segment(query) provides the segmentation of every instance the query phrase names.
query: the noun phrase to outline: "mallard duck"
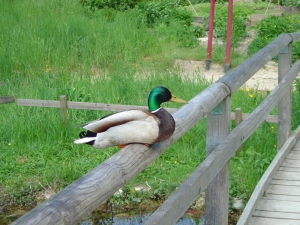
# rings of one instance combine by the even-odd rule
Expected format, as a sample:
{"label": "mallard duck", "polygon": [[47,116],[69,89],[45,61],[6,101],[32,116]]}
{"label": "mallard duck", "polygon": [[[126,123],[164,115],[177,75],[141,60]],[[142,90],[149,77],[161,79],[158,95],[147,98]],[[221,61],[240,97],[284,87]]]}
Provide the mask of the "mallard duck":
{"label": "mallard duck", "polygon": [[99,120],[93,121],[82,126],[88,131],[79,133],[80,139],[74,141],[77,145],[82,143],[91,145],[95,148],[102,149],[113,146],[123,147],[129,144],[138,143],[143,144],[148,146],[155,143],[168,139],[173,133],[175,129],[175,121],[170,113],[160,106],[164,102],[171,101],[185,104],[187,102],[174,96],[166,87],[158,86],[151,91],[148,98],[148,110],[129,110],[105,116]]}

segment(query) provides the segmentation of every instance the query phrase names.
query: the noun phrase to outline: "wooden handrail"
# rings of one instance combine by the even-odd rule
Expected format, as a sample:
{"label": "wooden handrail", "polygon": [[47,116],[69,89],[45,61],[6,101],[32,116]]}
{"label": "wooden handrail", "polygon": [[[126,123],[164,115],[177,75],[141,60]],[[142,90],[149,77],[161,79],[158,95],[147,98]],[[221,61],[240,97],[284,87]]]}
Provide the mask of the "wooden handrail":
{"label": "wooden handrail", "polygon": [[[128,146],[121,150],[88,173],[70,185],[17,220],[12,224],[76,224],[85,216],[90,213],[111,196],[121,187],[140,172],[166,150],[166,149],[206,115],[222,101],[237,90],[257,71],[268,61],[292,41],[300,41],[300,32],[297,33],[281,35],[263,49],[201,92],[173,114],[176,124],[176,129],[172,137],[165,141],[149,147],[137,144]],[[244,121],[225,137],[183,184],[173,193],[145,223],[146,225],[159,224],[163,225],[174,224],[197,197],[208,185],[228,162],[235,153],[237,149],[256,129],[265,119],[270,112],[288,91],[300,70],[300,62],[297,62],[289,71],[285,77],[274,90]]]}
{"label": "wooden handrail", "polygon": [[284,95],[290,87],[300,71],[300,61],[298,61],[291,69],[287,75],[275,89],[253,112],[253,113],[237,127],[229,133],[227,137],[223,139],[215,149],[186,180],[149,218],[143,225],[162,225],[175,224],[181,216],[203,190],[205,190],[207,186],[228,161],[235,153],[239,146],[249,138],[249,137],[263,121]]}
{"label": "wooden handrail", "polygon": [[173,114],[176,124],[176,129],[172,137],[165,141],[149,147],[137,144],[130,145],[122,149],[85,175],[77,180],[55,195],[46,201],[42,203],[26,214],[12,224],[29,224],[33,225],[56,224],[75,224],[81,221],[83,217],[90,213],[103,203],[121,187],[127,183],[160,155],[173,143],[178,139],[201,119],[229,94],[229,90],[227,86],[221,83],[213,84],[189,101],[189,103],[183,106]]}

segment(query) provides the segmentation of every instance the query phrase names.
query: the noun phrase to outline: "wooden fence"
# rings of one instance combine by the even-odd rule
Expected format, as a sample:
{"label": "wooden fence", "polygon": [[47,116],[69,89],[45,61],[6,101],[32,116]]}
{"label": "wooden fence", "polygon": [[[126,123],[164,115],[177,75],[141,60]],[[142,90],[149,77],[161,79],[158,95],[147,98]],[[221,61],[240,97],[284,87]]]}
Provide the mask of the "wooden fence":
{"label": "wooden fence", "polygon": [[[291,131],[291,86],[300,70],[300,60],[291,67],[291,42],[300,41],[300,32],[289,34],[281,35],[261,50],[197,95],[173,114],[176,124],[176,129],[172,137],[167,140],[148,147],[137,144],[130,145],[122,149],[85,175],[69,185],[64,189],[17,220],[12,224],[75,224],[103,203],[119,189],[134,177],[159,156],[173,143],[197,123],[207,115],[207,157],[189,177],[148,219],[144,224],[148,225],[159,224],[164,225],[175,224],[202,191],[206,189],[205,212],[205,225],[228,224],[228,191],[229,169],[228,162],[238,149],[265,119],[274,107],[278,104],[278,150],[283,145],[290,135]],[[230,96],[279,52],[279,84],[263,102],[242,122],[230,132],[229,128],[230,120]]]}
{"label": "wooden fence", "polygon": [[[17,99],[16,104],[20,106],[32,106],[41,107],[60,108],[62,115],[63,122],[68,117],[67,113],[67,109],[73,109],[94,110],[98,110],[118,112],[126,110],[135,109],[142,109],[146,110],[149,108],[146,106],[124,105],[114,104],[94,103],[78,102],[66,101],[66,95],[60,96],[60,101],[46,100],[23,99]],[[237,108],[235,111],[230,114],[231,120],[240,121],[244,120],[251,114],[245,114],[247,113],[242,114],[241,108]],[[275,115],[269,115],[265,118],[265,122],[274,123],[278,123],[278,117]],[[178,109],[174,108],[164,108],[171,113],[173,113]]]}

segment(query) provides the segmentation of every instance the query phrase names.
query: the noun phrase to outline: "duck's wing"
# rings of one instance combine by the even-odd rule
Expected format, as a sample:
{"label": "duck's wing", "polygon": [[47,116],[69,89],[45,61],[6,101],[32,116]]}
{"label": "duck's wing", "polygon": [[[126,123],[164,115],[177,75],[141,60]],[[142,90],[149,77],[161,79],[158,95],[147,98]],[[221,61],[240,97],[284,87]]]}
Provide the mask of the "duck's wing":
{"label": "duck's wing", "polygon": [[100,133],[105,131],[112,127],[124,124],[132,121],[143,120],[147,119],[150,116],[154,117],[153,116],[150,112],[141,110],[129,110],[117,113],[108,115],[98,120],[83,125],[83,128],[96,133]]}

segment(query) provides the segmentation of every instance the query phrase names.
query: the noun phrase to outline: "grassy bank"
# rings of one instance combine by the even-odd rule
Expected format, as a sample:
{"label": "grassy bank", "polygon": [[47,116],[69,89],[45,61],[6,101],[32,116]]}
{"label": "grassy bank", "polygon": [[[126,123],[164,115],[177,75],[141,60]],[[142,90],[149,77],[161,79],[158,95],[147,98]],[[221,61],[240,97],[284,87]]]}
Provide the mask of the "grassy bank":
{"label": "grassy bank", "polygon": [[[205,59],[206,50],[196,45],[184,46],[184,42],[178,35],[176,20],[169,25],[159,24],[151,28],[147,27],[140,12],[136,9],[110,14],[106,11],[99,11],[92,15],[86,13],[78,2],[73,0],[62,1],[54,0],[41,1],[27,0],[25,1],[4,1],[0,9],[1,20],[0,49],[0,96],[13,95],[18,98],[58,100],[60,95],[67,95],[68,100],[75,101],[133,105],[145,105],[150,90],[157,85],[164,85],[181,98],[188,100],[209,85],[207,81],[194,82],[201,74],[196,74],[188,80],[184,80],[180,71],[172,65],[175,59]],[[62,124],[59,109],[28,107],[21,107],[14,104],[0,105],[0,133],[0,206],[34,206],[37,201],[36,197],[48,189],[58,191],[84,174],[115,153],[119,149],[111,148],[103,151],[95,150],[88,146],[74,145],[73,141],[81,130],[78,125],[103,116],[109,112],[78,110],[69,110],[69,124],[66,129]],[[161,156],[128,184],[127,191],[135,186],[148,184],[152,189],[151,195],[155,194],[163,198],[169,195],[205,158],[205,120],[203,120],[182,137]],[[276,152],[276,125],[264,123],[260,127],[243,146],[244,150],[236,155],[231,162],[230,189],[231,197],[240,197],[246,200],[250,195],[256,183]],[[239,90],[232,98],[232,108],[241,107],[244,112],[251,112],[265,97],[267,93],[251,90]],[[218,48],[213,60],[222,62],[224,49]],[[128,196],[131,201],[144,198],[133,193]],[[114,199],[115,203],[127,203],[126,199]],[[179,107],[175,104],[167,103],[165,107]]]}

